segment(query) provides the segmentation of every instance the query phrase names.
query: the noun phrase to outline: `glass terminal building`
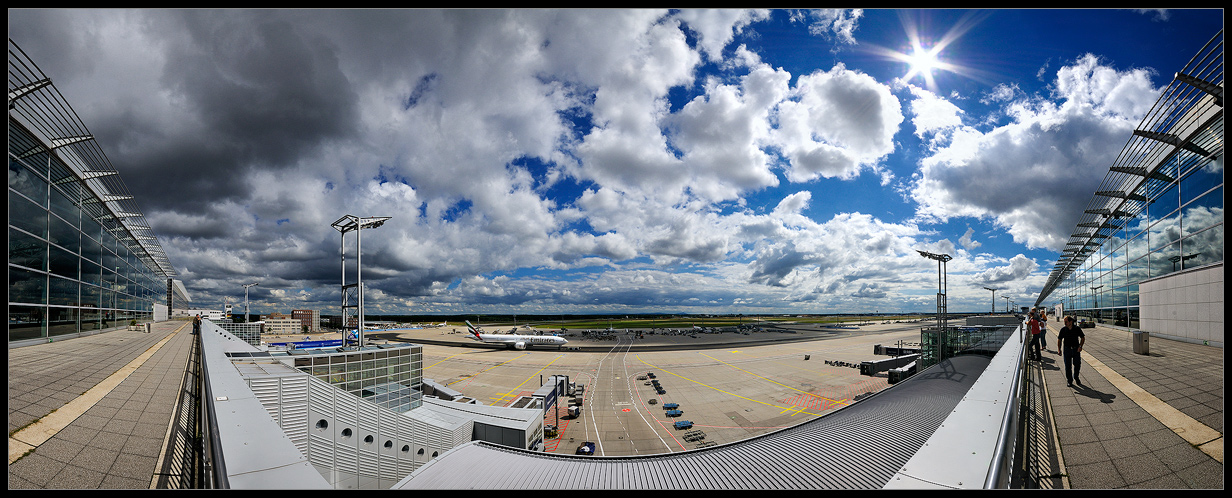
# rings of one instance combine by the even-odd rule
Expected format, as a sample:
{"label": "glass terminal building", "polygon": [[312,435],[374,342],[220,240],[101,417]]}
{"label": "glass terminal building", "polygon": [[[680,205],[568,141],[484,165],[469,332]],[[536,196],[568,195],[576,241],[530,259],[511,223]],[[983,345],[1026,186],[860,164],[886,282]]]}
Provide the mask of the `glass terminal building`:
{"label": "glass terminal building", "polygon": [[96,141],[47,76],[10,39],[9,43],[8,224],[8,343],[50,340],[152,320],[157,309],[185,307],[186,295],[162,249],[126,187]]}
{"label": "glass terminal building", "polygon": [[1116,327],[1145,331],[1178,340],[1223,345],[1224,178],[1223,34],[1221,30],[1184,68],[1180,70],[1139,125],[1084,210],[1035,305],[1053,308],[1058,312]]}

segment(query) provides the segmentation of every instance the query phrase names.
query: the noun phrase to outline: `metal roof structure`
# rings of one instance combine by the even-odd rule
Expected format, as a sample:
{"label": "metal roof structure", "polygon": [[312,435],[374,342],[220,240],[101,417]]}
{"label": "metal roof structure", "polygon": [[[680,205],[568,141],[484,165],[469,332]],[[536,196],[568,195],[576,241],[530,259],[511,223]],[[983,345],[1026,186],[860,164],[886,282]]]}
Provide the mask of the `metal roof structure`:
{"label": "metal roof structure", "polygon": [[1136,128],[1086,207],[1035,303],[1039,307],[1057,287],[1092,255],[1097,253],[1104,240],[1131,221],[1165,189],[1177,181],[1164,171],[1167,164],[1186,164],[1223,156],[1223,33],[1221,29],[1174,78]]}
{"label": "metal roof structure", "polygon": [[[982,355],[965,355],[947,359],[877,394],[819,418],[758,437],[714,447],[667,454],[627,457],[575,456],[520,450],[483,442],[471,442],[448,451],[398,483],[393,489],[663,489],[882,489],[929,440],[980,377],[993,359]],[[483,471],[474,472],[474,463],[483,461]]]}
{"label": "metal roof structure", "polygon": [[[163,277],[175,277],[177,273],[118,173],[92,135],[47,75],[10,39],[9,52],[8,104],[10,119],[15,120],[46,144],[11,144],[10,153],[23,157],[49,152],[70,168],[74,178],[52,179],[59,184],[77,181],[86,188],[82,193],[83,207],[95,204],[99,205],[101,213],[91,213],[114,223],[108,226],[151,270]],[[29,150],[18,150],[23,145]]]}

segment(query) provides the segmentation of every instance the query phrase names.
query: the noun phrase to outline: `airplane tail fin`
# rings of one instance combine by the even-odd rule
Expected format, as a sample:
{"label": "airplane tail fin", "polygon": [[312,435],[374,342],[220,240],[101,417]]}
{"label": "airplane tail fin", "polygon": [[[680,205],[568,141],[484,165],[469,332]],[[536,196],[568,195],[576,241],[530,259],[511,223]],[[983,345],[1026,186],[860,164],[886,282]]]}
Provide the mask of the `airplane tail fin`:
{"label": "airplane tail fin", "polygon": [[467,320],[465,323],[467,324],[469,330],[477,339],[480,338],[479,332],[477,328]]}

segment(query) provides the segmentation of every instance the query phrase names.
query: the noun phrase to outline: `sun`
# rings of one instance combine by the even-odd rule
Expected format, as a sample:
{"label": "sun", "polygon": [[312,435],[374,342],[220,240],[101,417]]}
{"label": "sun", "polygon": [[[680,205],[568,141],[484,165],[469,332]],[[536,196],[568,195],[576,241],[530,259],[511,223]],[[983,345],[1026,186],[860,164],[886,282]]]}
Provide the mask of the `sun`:
{"label": "sun", "polygon": [[943,69],[943,63],[938,59],[939,46],[932,49],[926,49],[917,44],[913,45],[913,53],[909,54],[905,54],[905,59],[910,69],[903,79],[909,81],[917,75],[924,77],[926,81],[932,82],[933,71],[939,69]]}
{"label": "sun", "polygon": [[870,44],[862,48],[885,59],[904,64],[906,69],[901,81],[911,83],[922,80],[923,86],[935,93],[939,91],[936,79],[946,73],[974,79],[984,79],[985,71],[975,69],[954,61],[952,53],[945,57],[948,52],[954,52],[953,44],[989,14],[982,12],[973,11],[963,14],[942,37],[930,37],[924,34],[921,26],[928,22],[912,19],[905,12],[900,14],[907,40],[905,46],[897,50]]}

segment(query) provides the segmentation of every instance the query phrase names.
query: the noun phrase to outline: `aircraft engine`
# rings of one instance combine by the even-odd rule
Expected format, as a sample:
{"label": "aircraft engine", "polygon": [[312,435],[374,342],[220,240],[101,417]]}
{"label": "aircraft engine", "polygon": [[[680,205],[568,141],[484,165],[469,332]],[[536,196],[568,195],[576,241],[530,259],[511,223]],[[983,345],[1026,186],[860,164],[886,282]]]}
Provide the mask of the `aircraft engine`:
{"label": "aircraft engine", "polygon": [[514,343],[514,347],[519,350],[525,350],[527,346],[525,342],[521,341],[519,341]]}

